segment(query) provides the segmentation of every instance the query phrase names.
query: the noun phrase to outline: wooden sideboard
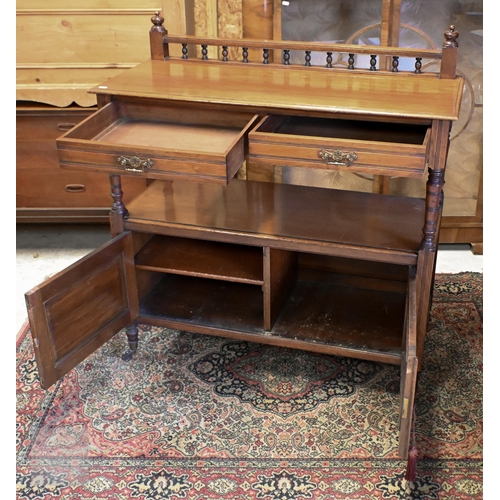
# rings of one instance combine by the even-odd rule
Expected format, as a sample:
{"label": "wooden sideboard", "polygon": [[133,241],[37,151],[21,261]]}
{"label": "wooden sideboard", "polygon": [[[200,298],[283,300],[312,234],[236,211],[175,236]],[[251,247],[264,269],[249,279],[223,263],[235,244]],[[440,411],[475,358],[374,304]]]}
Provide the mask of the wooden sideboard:
{"label": "wooden sideboard", "polygon": [[[442,51],[312,43],[215,39],[168,35],[157,13],[150,31],[151,59],[93,88],[99,109],[57,140],[60,164],[64,171],[109,174],[112,200],[110,220],[112,240],[25,295],[41,385],[48,388],[120,330],[126,328],[129,346],[123,358],[130,361],[138,347],[138,323],[153,324],[187,331],[358,358],[401,366],[399,455],[408,458],[417,373],[422,363],[432,292],[443,201],[443,185],[451,126],[458,119],[464,79],[456,75],[457,46],[455,27],[446,32]],[[278,165],[282,162],[306,169],[348,170],[411,178],[428,177],[425,199],[255,181],[245,178],[244,171],[258,165]],[[126,177],[154,181],[130,202],[124,197]],[[421,72],[421,58],[432,58],[440,63],[439,73]],[[325,52],[325,68],[312,67],[308,64],[311,51]],[[347,55],[345,68],[330,67],[333,50]],[[413,71],[398,71],[398,61],[402,57],[415,60]],[[290,64],[289,50],[303,50],[304,64]],[[369,54],[369,67],[357,67],[357,56]],[[229,58],[230,44],[242,57],[236,61]],[[169,53],[173,43],[182,47],[178,58]],[[270,52],[283,54],[282,61],[270,62]],[[200,59],[189,55],[191,46],[199,46]],[[221,56],[210,60],[208,46]],[[388,59],[391,63],[387,71],[379,62]],[[257,51],[263,59],[248,60]]]}

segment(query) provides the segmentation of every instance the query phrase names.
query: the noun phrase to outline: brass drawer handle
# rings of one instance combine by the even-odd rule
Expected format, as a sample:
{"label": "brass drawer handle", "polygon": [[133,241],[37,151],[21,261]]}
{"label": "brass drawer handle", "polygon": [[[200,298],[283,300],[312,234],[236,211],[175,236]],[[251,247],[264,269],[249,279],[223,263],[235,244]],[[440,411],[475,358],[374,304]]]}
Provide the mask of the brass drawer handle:
{"label": "brass drawer handle", "polygon": [[123,166],[125,170],[135,172],[144,172],[154,166],[154,162],[149,158],[145,159],[141,159],[137,156],[133,156],[129,158],[122,156],[118,157],[118,162]]}
{"label": "brass drawer handle", "polygon": [[358,159],[358,157],[355,153],[351,152],[345,152],[338,150],[329,150],[323,149],[318,152],[318,157],[324,160],[328,164],[333,165],[346,166],[350,166],[351,163]]}
{"label": "brass drawer handle", "polygon": [[65,186],[66,191],[70,193],[80,193],[85,191],[85,185],[81,184],[69,184]]}

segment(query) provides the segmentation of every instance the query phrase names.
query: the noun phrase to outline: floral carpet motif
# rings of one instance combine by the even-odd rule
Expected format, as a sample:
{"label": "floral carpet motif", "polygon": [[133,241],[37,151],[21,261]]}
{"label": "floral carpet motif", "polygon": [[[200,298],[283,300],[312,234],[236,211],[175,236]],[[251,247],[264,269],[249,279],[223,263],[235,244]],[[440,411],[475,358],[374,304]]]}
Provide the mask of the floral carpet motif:
{"label": "floral carpet motif", "polygon": [[416,438],[420,454],[415,482],[404,481],[405,463],[398,459],[399,367],[200,335],[141,325],[139,351],[131,362],[123,362],[124,333],[116,336],[47,391],[40,389],[29,333],[19,337],[17,355],[17,499],[25,499],[193,499],[368,499],[379,498],[482,499],[482,274],[473,273],[437,276],[424,367],[419,378],[416,400]]}
{"label": "floral carpet motif", "polygon": [[355,393],[356,387],[365,383],[374,378],[382,369],[380,364],[365,362],[359,360],[307,353],[290,349],[267,346],[259,346],[245,342],[227,342],[222,344],[220,351],[212,352],[204,356],[188,367],[200,380],[213,386],[214,392],[221,396],[235,396],[242,402],[250,403],[256,410],[273,413],[283,418],[295,413],[310,411],[333,398],[347,397]]}

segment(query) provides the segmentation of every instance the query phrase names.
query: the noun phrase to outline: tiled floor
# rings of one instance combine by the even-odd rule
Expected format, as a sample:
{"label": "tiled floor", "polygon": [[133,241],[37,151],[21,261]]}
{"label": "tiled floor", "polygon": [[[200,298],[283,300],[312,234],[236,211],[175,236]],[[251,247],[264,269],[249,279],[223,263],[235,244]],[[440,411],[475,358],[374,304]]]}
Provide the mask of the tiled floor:
{"label": "tiled floor", "polygon": [[[48,277],[63,269],[102,244],[110,238],[108,225],[54,225],[18,224],[16,238],[16,334],[27,319],[26,309],[24,299],[24,293],[40,283]],[[483,257],[479,255],[473,255],[469,245],[442,245],[438,254],[437,273],[455,273],[465,271],[483,272]]]}

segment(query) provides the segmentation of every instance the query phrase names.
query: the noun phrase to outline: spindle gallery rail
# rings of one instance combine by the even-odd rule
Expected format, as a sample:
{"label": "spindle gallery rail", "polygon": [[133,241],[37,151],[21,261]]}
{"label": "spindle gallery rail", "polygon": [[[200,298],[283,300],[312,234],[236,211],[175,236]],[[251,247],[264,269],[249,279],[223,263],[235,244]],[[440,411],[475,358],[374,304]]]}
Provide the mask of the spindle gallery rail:
{"label": "spindle gallery rail", "polygon": [[[169,44],[181,44],[181,59],[187,60],[191,58],[209,61],[209,47],[218,47],[222,49],[214,60],[231,63],[287,65],[291,65],[291,51],[299,51],[304,53],[303,67],[311,67],[312,52],[325,53],[325,68],[363,71],[376,71],[386,73],[399,73],[400,58],[411,58],[415,60],[413,71],[406,71],[411,73],[436,75],[442,78],[455,78],[458,45],[456,41],[459,35],[453,24],[444,35],[445,39],[442,50],[375,46],[367,46],[352,44],[336,44],[320,42],[285,41],[246,39],[209,38],[205,37],[169,35],[163,24],[164,18],[157,13],[151,19],[153,26],[150,30],[152,59],[160,60],[170,58]],[[441,62],[439,72],[422,71],[423,58]],[[358,55],[370,57],[368,67],[361,68],[356,66]],[[258,61],[250,60],[250,52],[262,49],[262,58]],[[229,48],[241,49],[240,59],[229,58]],[[281,52],[281,62],[275,62],[270,54],[275,54]],[[195,47],[193,57],[189,53],[189,46]],[[196,47],[201,47],[201,58],[197,52]],[[338,54],[335,62],[333,55]],[[347,60],[342,59],[347,55]]]}

